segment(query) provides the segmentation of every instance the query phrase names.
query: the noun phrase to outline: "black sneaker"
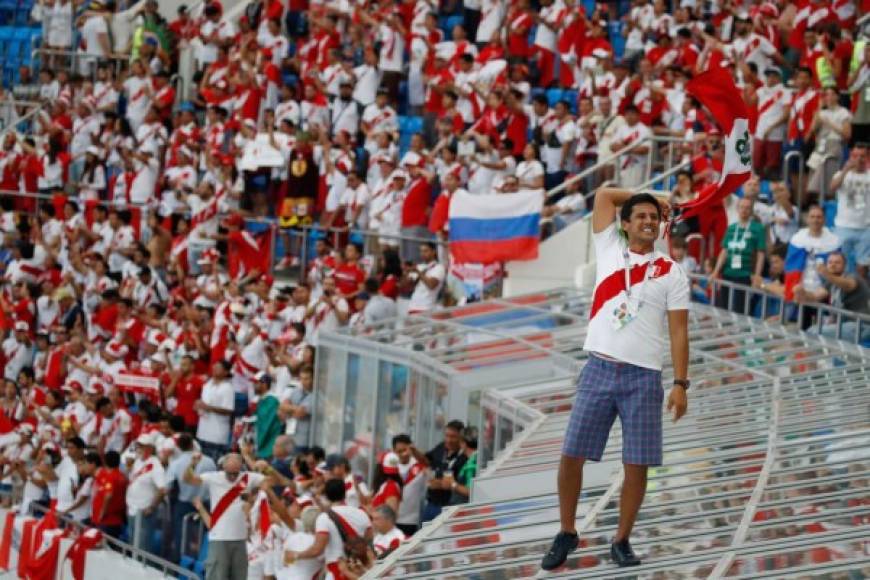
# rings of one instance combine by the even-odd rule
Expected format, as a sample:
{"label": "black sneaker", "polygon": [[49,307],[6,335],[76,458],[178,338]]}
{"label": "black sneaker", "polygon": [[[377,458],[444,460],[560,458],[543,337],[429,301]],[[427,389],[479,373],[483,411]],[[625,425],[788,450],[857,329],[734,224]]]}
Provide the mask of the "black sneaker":
{"label": "black sneaker", "polygon": [[621,567],[636,566],[641,564],[641,560],[635,555],[627,538],[619,542],[612,543],[610,552],[612,561]]}
{"label": "black sneaker", "polygon": [[542,560],[541,567],[545,570],[550,571],[558,568],[564,564],[569,554],[575,550],[579,542],[577,533],[559,532],[555,537],[552,546]]}

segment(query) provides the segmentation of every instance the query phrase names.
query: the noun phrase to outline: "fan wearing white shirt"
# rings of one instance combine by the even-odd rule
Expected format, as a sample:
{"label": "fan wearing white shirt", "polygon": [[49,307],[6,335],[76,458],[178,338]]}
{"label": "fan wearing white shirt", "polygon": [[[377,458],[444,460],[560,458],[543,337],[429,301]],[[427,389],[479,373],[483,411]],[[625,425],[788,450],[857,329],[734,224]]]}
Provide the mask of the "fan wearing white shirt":
{"label": "fan wearing white shirt", "polygon": [[158,522],[156,511],[168,491],[168,486],[163,466],[156,454],[156,450],[159,434],[155,433],[141,434],[137,439],[139,458],[127,457],[127,469],[129,482],[126,493],[126,499],[128,515],[134,520],[133,528],[135,531],[132,543],[139,548],[149,550],[153,531]]}
{"label": "fan wearing white shirt", "polygon": [[427,242],[420,245],[421,263],[416,265],[413,269],[405,273],[405,277],[415,286],[411,297],[408,312],[414,314],[433,310],[437,305],[438,297],[443,286],[446,274],[444,266],[437,261],[437,245],[433,242]]}
{"label": "fan wearing white shirt", "polygon": [[370,520],[365,511],[345,504],[345,483],[337,479],[331,479],[324,484],[324,495],[331,505],[330,513],[321,513],[317,518],[315,525],[316,534],[314,544],[305,550],[299,552],[287,550],[284,554],[284,564],[289,565],[299,560],[315,558],[323,556],[326,562],[326,580],[337,580],[344,577],[340,572],[339,561],[345,557],[343,535],[339,530],[334,519],[341,521],[342,527],[352,529],[353,534],[364,539],[368,545],[372,542],[373,534]]}
{"label": "fan wearing white shirt", "polygon": [[203,456],[197,453],[192,456],[190,463],[183,476],[185,483],[197,486],[204,484],[208,486],[211,511],[206,516],[209,544],[208,556],[206,562],[206,577],[215,580],[231,580],[247,578],[248,560],[246,541],[248,537],[248,525],[244,507],[244,496],[259,487],[265,478],[262,474],[250,472],[242,473],[243,460],[240,455],[233,453],[224,458],[221,471],[208,472],[197,475],[194,470]]}
{"label": "fan wearing white shirt", "polygon": [[225,453],[230,439],[231,421],[235,403],[235,391],[229,377],[231,371],[229,363],[221,359],[212,366],[212,378],[204,384],[200,400],[194,402],[194,408],[200,415],[196,436],[204,452],[216,461]]}

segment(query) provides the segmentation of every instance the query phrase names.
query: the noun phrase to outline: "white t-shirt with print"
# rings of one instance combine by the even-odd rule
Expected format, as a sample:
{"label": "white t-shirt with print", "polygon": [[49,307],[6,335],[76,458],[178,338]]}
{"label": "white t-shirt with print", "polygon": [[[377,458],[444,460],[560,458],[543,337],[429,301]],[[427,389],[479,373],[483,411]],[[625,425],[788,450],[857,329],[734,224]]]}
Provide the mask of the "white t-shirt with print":
{"label": "white t-shirt with print", "polygon": [[[626,243],[619,234],[615,222],[601,232],[593,235],[596,258],[596,282],[588,332],[583,350],[597,353],[644,368],[661,370],[663,353],[667,352],[666,337],[668,330],[666,315],[668,311],[689,310],[690,290],[688,279],[682,268],[670,258],[657,252],[642,255],[627,251]],[[634,320],[619,329],[614,328],[614,312],[624,303],[639,304]],[[631,268],[631,301],[626,299],[625,282],[626,255]]]}

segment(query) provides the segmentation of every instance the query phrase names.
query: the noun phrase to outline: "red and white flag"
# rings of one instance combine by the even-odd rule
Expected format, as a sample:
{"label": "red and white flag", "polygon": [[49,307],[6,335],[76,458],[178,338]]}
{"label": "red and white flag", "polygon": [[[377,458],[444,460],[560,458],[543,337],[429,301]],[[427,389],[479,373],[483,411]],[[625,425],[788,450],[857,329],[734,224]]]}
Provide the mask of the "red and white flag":
{"label": "red and white flag", "polygon": [[747,107],[729,71],[725,68],[713,67],[695,76],[686,86],[686,91],[692,95],[708,109],[720,127],[725,138],[725,155],[720,181],[716,184],[712,184],[703,189],[697,198],[680,205],[681,212],[680,219],[687,219],[698,214],[711,205],[722,201],[751,177],[752,147],[752,138],[749,129],[749,117]]}

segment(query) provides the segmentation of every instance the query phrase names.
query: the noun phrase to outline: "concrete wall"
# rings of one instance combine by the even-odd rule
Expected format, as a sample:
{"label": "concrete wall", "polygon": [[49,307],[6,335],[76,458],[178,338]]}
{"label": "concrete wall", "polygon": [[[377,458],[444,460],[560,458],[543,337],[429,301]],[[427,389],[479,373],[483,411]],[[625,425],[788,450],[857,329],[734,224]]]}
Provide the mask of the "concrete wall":
{"label": "concrete wall", "polygon": [[591,285],[594,281],[594,266],[590,278],[588,265],[591,258],[591,220],[588,216],[575,222],[544,241],[540,245],[538,259],[532,261],[510,262],[505,265],[506,275],[503,287],[505,296],[511,296],[563,287],[579,287]]}

